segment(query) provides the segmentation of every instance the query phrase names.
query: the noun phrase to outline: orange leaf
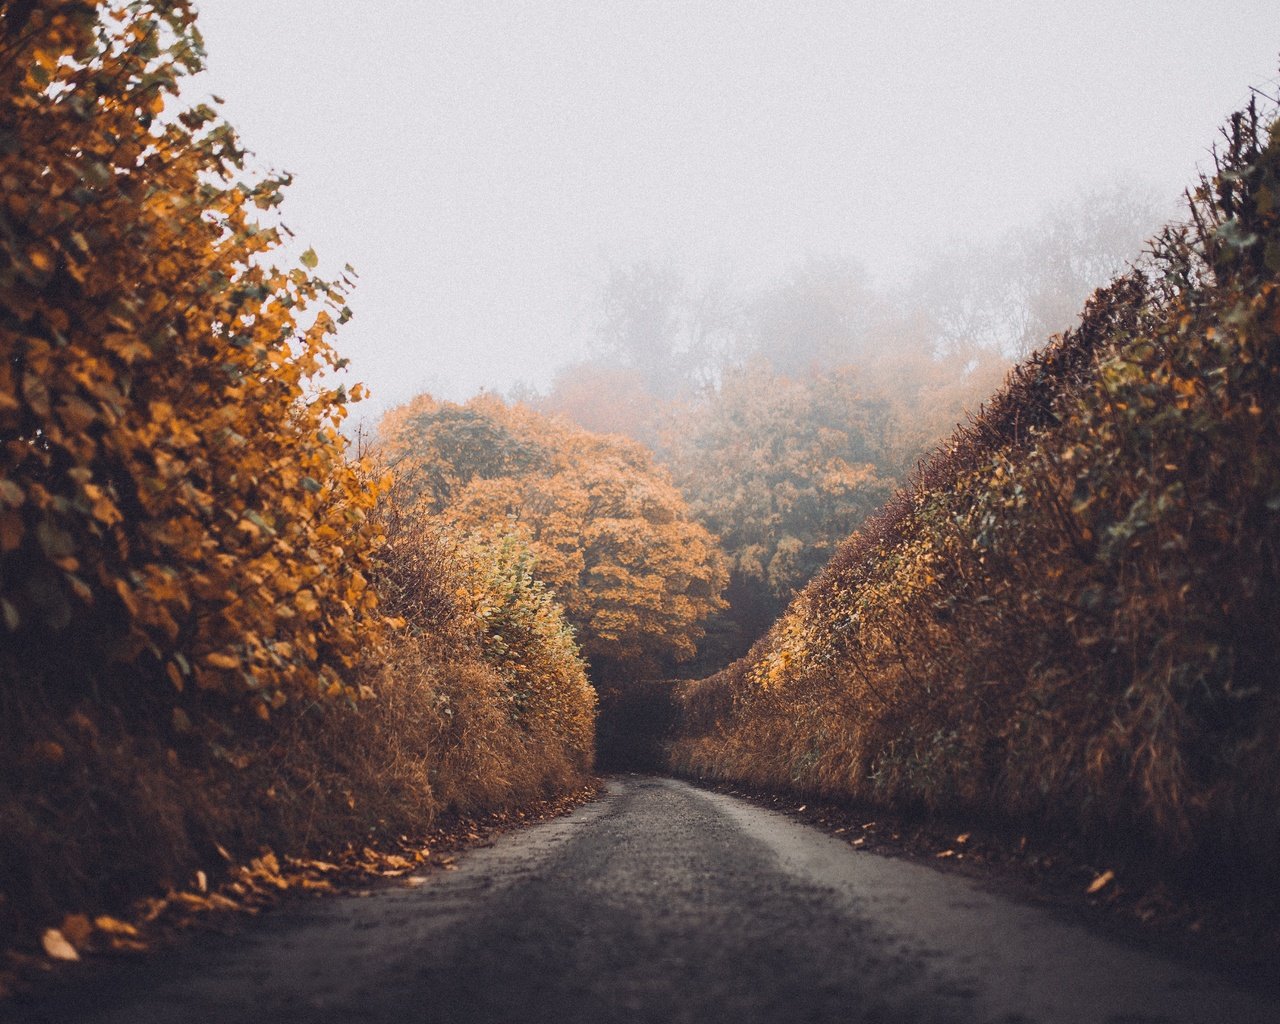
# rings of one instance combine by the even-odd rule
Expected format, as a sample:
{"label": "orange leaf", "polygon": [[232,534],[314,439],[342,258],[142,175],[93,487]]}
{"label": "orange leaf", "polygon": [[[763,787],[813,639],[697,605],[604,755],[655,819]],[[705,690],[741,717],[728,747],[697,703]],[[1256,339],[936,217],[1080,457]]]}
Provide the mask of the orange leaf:
{"label": "orange leaf", "polygon": [[65,961],[76,961],[80,958],[75,948],[58,929],[49,928],[43,933],[41,941],[44,951],[50,958]]}
{"label": "orange leaf", "polygon": [[139,933],[136,927],[124,921],[106,915],[102,915],[95,918],[93,923],[97,930],[109,935],[130,938],[139,938]]}

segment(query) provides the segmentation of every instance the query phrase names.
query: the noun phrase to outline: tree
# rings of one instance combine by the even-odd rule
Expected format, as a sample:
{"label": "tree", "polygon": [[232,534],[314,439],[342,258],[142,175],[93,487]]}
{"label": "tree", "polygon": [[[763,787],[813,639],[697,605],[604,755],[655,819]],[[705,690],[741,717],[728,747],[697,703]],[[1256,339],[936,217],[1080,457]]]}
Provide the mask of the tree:
{"label": "tree", "polygon": [[678,377],[676,367],[679,357],[684,281],[672,267],[648,262],[637,262],[629,265],[612,267],[601,297],[601,322],[593,347],[603,361],[635,369],[655,397],[667,399],[673,396]]}
{"label": "tree", "polygon": [[869,344],[872,324],[882,313],[883,300],[871,289],[865,269],[856,261],[833,258],[810,258],[791,270],[781,280],[759,293],[749,305],[746,329],[739,345],[744,360],[764,360],[778,373],[795,380],[835,367],[862,363],[878,355]]}
{"label": "tree", "polygon": [[766,365],[756,363],[726,375],[722,388],[692,417],[677,421],[665,453],[693,514],[721,539],[730,560],[731,580],[729,595],[738,635],[724,638],[730,648],[742,648],[768,625],[795,592],[829,559],[841,542],[890,494],[895,481],[881,473],[892,427],[886,403],[859,390],[856,372],[847,367],[803,382],[781,376]]}
{"label": "tree", "polygon": [[539,411],[563,416],[589,431],[602,434],[619,434],[652,446],[657,442],[660,418],[673,406],[656,399],[650,392],[643,377],[635,368],[592,360],[564,367],[555,375],[548,395],[533,397],[529,404]]}
{"label": "tree", "polygon": [[726,275],[714,274],[696,280],[670,263],[640,260],[610,267],[597,299],[599,316],[586,365],[629,372],[637,379],[651,403],[663,404],[691,397],[716,381],[742,319],[742,309]]}
{"label": "tree", "polygon": [[1046,344],[1051,336],[1075,326],[1085,299],[1140,257],[1144,244],[1168,213],[1145,191],[1127,184],[1087,191],[1044,212],[1033,224],[1007,232],[993,243],[958,246],[930,261],[913,281],[906,305],[916,307],[930,320],[937,350],[943,353],[980,347],[1000,350],[1017,359]]}
{"label": "tree", "polygon": [[1143,190],[1126,185],[1091,190],[1049,211],[1030,229],[1014,236],[1009,255],[1021,307],[1014,356],[1023,357],[1047,343],[1050,337],[1078,324],[1080,310],[1090,295],[1138,261],[1149,239],[1170,213]]}
{"label": "tree", "polygon": [[724,606],[720,596],[727,580],[722,555],[709,531],[692,521],[679,492],[642,446],[619,437],[603,437],[490,396],[477,397],[462,406],[421,396],[385,415],[378,432],[383,457],[421,507],[470,534],[496,544],[507,534],[516,536],[532,551],[536,573],[562,602],[595,675],[654,676],[694,656],[708,615]]}

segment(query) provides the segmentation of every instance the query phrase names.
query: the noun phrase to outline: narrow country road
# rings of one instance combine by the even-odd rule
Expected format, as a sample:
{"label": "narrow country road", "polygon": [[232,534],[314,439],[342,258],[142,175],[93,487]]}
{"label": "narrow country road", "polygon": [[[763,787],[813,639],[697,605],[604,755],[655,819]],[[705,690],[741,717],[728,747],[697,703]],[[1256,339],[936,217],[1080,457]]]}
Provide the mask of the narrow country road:
{"label": "narrow country road", "polygon": [[456,872],[433,874],[418,884],[298,904],[250,923],[235,937],[201,937],[183,950],[145,958],[36,1007],[8,1007],[24,1021],[214,1024],[261,1022],[582,1024],[697,1022],[942,1022],[949,1021],[1245,1024],[1280,1020],[1280,1007],[1214,978],[1101,938],[1046,912],[991,894],[960,877],[866,853],[768,810],[670,780],[633,777],[613,780],[605,797],[561,819],[513,834],[462,859]]}

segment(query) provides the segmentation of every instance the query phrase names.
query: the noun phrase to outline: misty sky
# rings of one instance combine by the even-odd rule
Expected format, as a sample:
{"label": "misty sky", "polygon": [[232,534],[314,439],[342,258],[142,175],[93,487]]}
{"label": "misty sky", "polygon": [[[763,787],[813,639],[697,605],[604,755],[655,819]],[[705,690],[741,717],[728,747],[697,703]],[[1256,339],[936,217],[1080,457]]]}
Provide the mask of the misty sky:
{"label": "misty sky", "polygon": [[1087,188],[1127,179],[1174,198],[1203,162],[1225,115],[1248,100],[1248,86],[1275,82],[1280,34],[1275,0],[1127,2],[807,2],[803,0],[603,0],[364,2],[357,0],[199,0],[210,69],[188,94],[217,93],[259,165],[294,172],[284,221],[321,256],[322,274],[352,262],[362,277],[338,345],[376,395],[366,414],[425,389],[452,398],[522,380],[537,384],[579,351],[594,289],[610,260],[669,259],[697,274],[725,268],[743,285],[762,282],[809,255],[858,256],[880,280],[892,281],[951,238],[988,238]]}

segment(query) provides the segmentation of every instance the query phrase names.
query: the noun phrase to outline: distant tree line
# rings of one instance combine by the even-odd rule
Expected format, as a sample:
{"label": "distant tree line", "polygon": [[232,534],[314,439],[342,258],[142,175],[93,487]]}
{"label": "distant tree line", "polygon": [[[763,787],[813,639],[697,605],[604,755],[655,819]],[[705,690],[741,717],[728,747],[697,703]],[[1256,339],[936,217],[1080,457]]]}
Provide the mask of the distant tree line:
{"label": "distant tree line", "polygon": [[1091,292],[1141,256],[1143,242],[1164,217],[1153,198],[1132,187],[1114,187],[1080,195],[1026,227],[983,245],[954,246],[932,259],[898,289],[876,288],[861,263],[846,259],[810,259],[768,285],[749,291],[735,289],[723,276],[696,283],[670,264],[641,261],[613,266],[602,281],[589,357],[560,371],[545,394],[525,394],[524,401],[544,412],[560,414],[595,432],[624,435],[648,445],[671,472],[694,517],[718,538],[729,560],[728,606],[710,619],[698,658],[685,664],[688,671],[709,671],[744,653],[839,546],[907,477],[921,458],[996,389],[1011,363],[1078,322],[1078,311]]}

